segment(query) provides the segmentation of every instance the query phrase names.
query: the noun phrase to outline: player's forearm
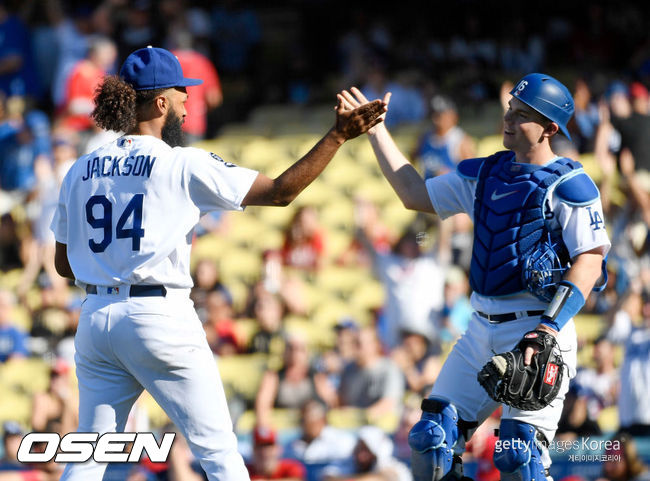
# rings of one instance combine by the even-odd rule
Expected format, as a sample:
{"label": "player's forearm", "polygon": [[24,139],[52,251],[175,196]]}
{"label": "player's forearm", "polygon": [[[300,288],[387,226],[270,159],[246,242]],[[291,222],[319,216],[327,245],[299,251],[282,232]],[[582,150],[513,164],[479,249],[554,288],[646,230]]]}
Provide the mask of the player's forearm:
{"label": "player's forearm", "polygon": [[384,125],[378,125],[368,137],[382,172],[404,205],[408,209],[426,212],[435,213],[430,201],[424,181],[417,171],[399,149]]}
{"label": "player's forearm", "polygon": [[564,280],[569,281],[579,288],[586,300],[602,272],[602,267],[603,255],[599,249],[578,255],[570,268],[564,276]]}
{"label": "player's forearm", "polygon": [[296,198],[298,194],[308,186],[324,169],[329,163],[345,140],[333,127],[308,153],[290,167],[273,181],[273,196],[275,205],[287,205]]}
{"label": "player's forearm", "polygon": [[66,278],[74,280],[75,279],[74,274],[70,266],[67,256],[67,245],[56,242],[55,253],[55,268],[58,274]]}

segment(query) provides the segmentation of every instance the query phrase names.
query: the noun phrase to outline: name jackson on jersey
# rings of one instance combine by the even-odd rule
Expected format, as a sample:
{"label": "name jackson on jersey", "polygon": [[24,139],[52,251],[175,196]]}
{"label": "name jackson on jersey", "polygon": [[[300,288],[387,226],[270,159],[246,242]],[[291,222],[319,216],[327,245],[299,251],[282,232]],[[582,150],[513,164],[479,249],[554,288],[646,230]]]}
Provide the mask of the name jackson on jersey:
{"label": "name jackson on jersey", "polygon": [[109,156],[89,158],[87,161],[86,173],[82,179],[84,181],[94,178],[113,176],[145,176],[150,177],[156,158],[149,155],[139,155],[135,156]]}

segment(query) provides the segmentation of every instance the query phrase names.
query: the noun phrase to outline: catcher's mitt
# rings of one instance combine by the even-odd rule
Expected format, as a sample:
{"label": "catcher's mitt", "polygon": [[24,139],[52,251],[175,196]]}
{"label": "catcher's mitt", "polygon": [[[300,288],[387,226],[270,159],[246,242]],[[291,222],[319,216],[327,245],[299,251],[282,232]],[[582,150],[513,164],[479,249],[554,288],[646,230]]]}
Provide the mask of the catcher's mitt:
{"label": "catcher's mitt", "polygon": [[[521,410],[530,411],[540,410],[552,402],[557,395],[561,385],[564,372],[564,364],[555,336],[541,330],[527,332],[513,351],[497,354],[482,368],[477,377],[479,382],[491,397],[496,401]],[[532,345],[538,346],[539,350],[533,357],[529,366],[524,366],[524,353],[527,347]]]}

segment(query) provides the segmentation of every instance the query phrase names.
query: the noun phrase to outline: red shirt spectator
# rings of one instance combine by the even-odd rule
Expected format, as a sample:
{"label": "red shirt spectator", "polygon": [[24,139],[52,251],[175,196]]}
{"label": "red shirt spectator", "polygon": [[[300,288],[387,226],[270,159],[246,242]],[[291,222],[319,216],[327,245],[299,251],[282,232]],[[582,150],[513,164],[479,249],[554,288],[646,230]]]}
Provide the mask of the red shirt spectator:
{"label": "red shirt spectator", "polygon": [[277,443],[277,436],[275,430],[262,426],[258,426],[254,429],[253,438],[253,456],[252,463],[247,466],[251,480],[262,479],[269,479],[291,481],[306,480],[306,469],[304,465],[297,460],[280,458],[282,446]]}
{"label": "red shirt spectator", "polygon": [[207,115],[208,111],[220,105],[223,99],[221,86],[217,71],[210,60],[198,52],[190,49],[171,50],[179,60],[185,76],[203,79],[203,84],[196,86],[188,87],[188,98],[186,104],[188,114],[183,125],[183,130],[188,134],[199,139],[204,138],[207,130]]}
{"label": "red shirt spectator", "polygon": [[90,115],[94,108],[94,96],[97,88],[108,71],[114,64],[117,53],[114,43],[108,39],[98,39],[91,44],[87,59],[79,61],[74,67],[68,79],[65,94],[65,102],[62,109],[63,125],[76,131],[83,131],[89,129],[94,125]]}
{"label": "red shirt spectator", "polygon": [[284,265],[295,268],[314,271],[318,269],[324,252],[324,236],[318,224],[318,215],[316,209],[310,206],[304,206],[298,210],[289,225],[285,233],[285,238],[281,253]]}

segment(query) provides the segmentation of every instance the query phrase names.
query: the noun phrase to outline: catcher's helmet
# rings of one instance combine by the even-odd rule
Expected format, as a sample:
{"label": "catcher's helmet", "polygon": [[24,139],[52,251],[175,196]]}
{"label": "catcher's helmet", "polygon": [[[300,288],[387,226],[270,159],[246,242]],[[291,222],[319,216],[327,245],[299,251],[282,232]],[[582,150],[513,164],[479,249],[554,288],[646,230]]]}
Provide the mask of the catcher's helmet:
{"label": "catcher's helmet", "polygon": [[536,73],[531,73],[522,78],[509,93],[529,106],[550,120],[558,124],[560,130],[564,135],[570,139],[569,133],[567,129],[567,124],[574,112],[574,102],[571,94],[565,86],[553,77],[544,74]]}

